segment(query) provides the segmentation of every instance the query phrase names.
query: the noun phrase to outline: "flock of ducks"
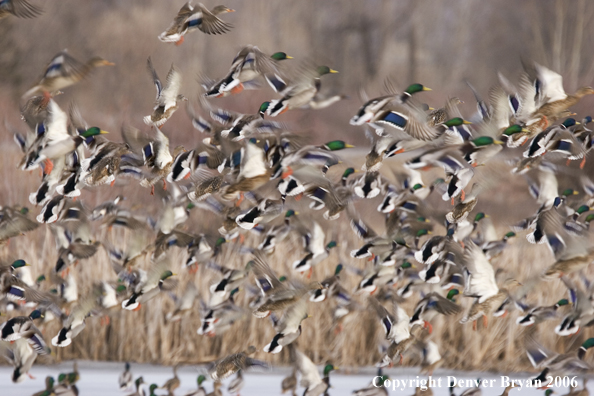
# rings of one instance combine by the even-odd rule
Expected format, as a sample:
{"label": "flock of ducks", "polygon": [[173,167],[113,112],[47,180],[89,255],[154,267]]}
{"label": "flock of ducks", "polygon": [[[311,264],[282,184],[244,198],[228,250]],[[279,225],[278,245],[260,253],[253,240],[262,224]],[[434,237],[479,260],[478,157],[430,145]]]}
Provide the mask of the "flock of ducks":
{"label": "flock of ducks", "polygon": [[[261,350],[275,355],[287,347],[294,370],[282,383],[282,390],[295,393],[298,372],[305,396],[327,394],[332,363],[327,363],[321,376],[311,359],[295,347],[310,305],[333,301],[331,314],[340,332],[343,318],[369,306],[386,333],[379,368],[402,363],[406,352],[418,347],[424,352],[423,372],[430,374],[443,363],[438,344],[430,339],[435,315],[455,317],[464,310],[455,299],[460,292],[474,302],[458,322],[488,325],[489,316],[500,317],[515,307],[523,312],[516,324],[523,327],[557,319],[556,334],[567,337],[594,323],[593,291],[584,272],[594,258],[588,227],[594,216],[594,184],[583,170],[594,141],[588,115],[578,123],[569,109],[594,90],[587,86],[567,95],[560,75],[536,63],[526,63],[516,85],[501,75],[485,101],[471,85],[479,111],[466,118],[459,112],[460,99],[450,98],[442,108],[433,109],[420,100],[428,87],[415,83],[400,92],[388,82],[386,95],[365,100],[349,124],[360,126],[372,142],[361,171],[349,166],[348,151],[352,146],[340,140],[313,146],[273,118],[293,109],[322,109],[345,99],[343,95],[328,96],[322,89],[323,78],[337,72],[327,66],[304,65],[292,73],[284,66],[291,57],[282,51],[270,55],[251,45],[240,49],[223,78],[205,82],[200,102],[205,118],[186,102],[181,72],[172,65],[163,82],[148,57],[147,67],[158,92],[152,113],[144,117],[145,132],[126,124],[122,129],[123,142],[108,140],[102,128],[88,125],[75,105],[64,111],[54,97],[89,75],[93,69],[114,64],[98,57],[82,63],[63,50],[50,61],[38,82],[24,94],[21,115],[26,133],[15,131],[14,136],[23,153],[18,169],[42,172],[40,187],[29,196],[30,203],[41,208],[35,220],[24,206],[2,206],[0,213],[0,240],[4,243],[46,224],[54,234],[60,256],[50,273],[33,278],[24,259],[5,261],[0,268],[1,309],[12,316],[0,326],[3,350],[14,366],[13,382],[25,380],[37,356],[52,353],[39,327],[51,319],[61,321],[62,327],[50,342],[56,348],[68,347],[93,315],[107,319],[115,309],[137,310],[175,287],[173,270],[194,273],[204,266],[220,273],[219,281],[211,285],[190,281],[167,320],[180,320],[194,309],[198,287],[209,287],[211,299],[203,305],[199,335],[220,335],[245,317],[234,299],[253,278],[259,289],[248,301],[255,318],[271,318],[276,335]],[[480,196],[515,176],[528,178],[538,210],[500,238],[487,222],[488,214],[473,212]],[[528,242],[549,246],[555,264],[521,282],[512,277],[502,278],[503,264],[497,259],[517,232],[525,232]],[[207,34],[224,34],[233,27],[219,17],[234,10],[219,5],[210,12],[205,6],[186,3],[158,40],[179,45],[188,33],[197,30]],[[89,209],[83,197],[104,184],[126,185],[135,181],[163,199],[157,220],[122,206],[122,196]],[[547,351],[536,342],[525,349],[529,359],[541,373],[535,380],[551,375],[584,374],[593,369],[583,358],[594,339],[588,339],[577,349],[562,355]],[[244,370],[270,365],[252,357],[257,349],[252,346],[214,362],[198,378],[196,395],[207,394],[202,385],[208,375],[214,382],[213,396],[221,394],[221,380],[237,374],[229,392],[240,392]],[[332,265],[327,259],[338,244],[329,238],[339,217],[346,217],[361,242],[349,254],[368,263],[364,271],[339,263],[330,278],[315,281],[315,267]],[[254,114],[241,114],[217,107],[215,99],[262,87],[265,80],[278,96],[262,104]],[[183,103],[202,138],[191,151],[179,146],[171,150],[166,124]],[[92,259],[99,249],[107,250],[114,270],[79,295],[74,267],[80,259]],[[295,234],[303,237],[303,257],[290,265],[292,274],[280,276],[270,267],[269,257]],[[525,301],[531,289],[541,282],[561,280],[570,296],[547,306],[533,306]],[[124,251],[94,238],[92,222],[133,231]],[[209,210],[219,217],[218,235],[188,231],[190,210]],[[42,11],[24,0],[0,1],[0,16],[32,17]],[[77,371],[56,382],[49,377],[44,395],[76,394]],[[385,220],[385,231],[377,234],[363,218],[361,208],[373,202]],[[379,172],[384,160],[406,153],[412,154],[392,179]],[[245,268],[230,268],[219,261],[222,249],[245,257]],[[355,291],[347,290],[340,282],[345,267],[362,277]],[[443,213],[428,201],[434,194],[453,205]],[[171,263],[171,249],[187,250],[186,264]],[[359,395],[386,395],[386,389],[370,386],[353,393]],[[407,312],[400,302],[419,295],[415,310]],[[122,390],[133,386],[128,364],[121,380]],[[176,376],[161,387],[172,394],[180,383]],[[573,189],[560,190],[559,177],[576,182]],[[135,381],[136,395],[145,394],[142,376]],[[430,168],[443,170],[442,176],[428,182]],[[309,204],[301,214],[295,209],[303,196]],[[246,240],[247,233],[259,241],[251,246]],[[152,396],[157,384],[147,388]],[[343,176],[334,178],[334,168]]]}

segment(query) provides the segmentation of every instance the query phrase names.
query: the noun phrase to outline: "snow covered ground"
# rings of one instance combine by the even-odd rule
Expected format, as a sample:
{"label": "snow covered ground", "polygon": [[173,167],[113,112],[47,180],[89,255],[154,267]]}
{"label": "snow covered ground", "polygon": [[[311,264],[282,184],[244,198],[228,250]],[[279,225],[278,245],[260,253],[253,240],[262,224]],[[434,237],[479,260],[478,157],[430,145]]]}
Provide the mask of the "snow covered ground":
{"label": "snow covered ground", "polygon": [[[79,361],[80,380],[78,386],[81,396],[99,396],[124,395],[132,392],[120,392],[117,384],[119,375],[123,369],[123,364],[108,362],[93,362]],[[12,369],[8,366],[0,366],[0,396],[29,396],[44,388],[44,380],[47,375],[57,376],[60,372],[70,372],[72,368],[72,361],[52,366],[34,366],[30,373],[36,378],[19,384],[13,384],[10,379]],[[280,394],[280,383],[289,372],[289,368],[276,368],[269,372],[253,371],[245,374],[245,387],[241,392],[241,396],[276,396]],[[488,381],[489,387],[483,388],[483,396],[493,396],[500,395],[502,391],[502,376],[489,373],[468,373],[445,371],[434,372],[433,378],[436,382],[433,392],[435,396],[448,396],[448,376],[454,376],[456,380],[471,381],[479,377]],[[359,369],[355,375],[341,370],[331,373],[331,389],[329,394],[333,396],[343,396],[350,395],[352,391],[368,385],[375,375],[375,368]],[[386,371],[392,380],[397,380],[396,389],[389,389],[389,395],[413,395],[416,383],[411,386],[411,382],[427,378],[418,376],[418,369],[398,369],[394,368]],[[135,378],[141,375],[148,384],[153,383],[160,385],[172,376],[172,369],[168,367],[142,364],[132,364],[132,370]],[[199,373],[204,371],[204,367],[194,366],[179,367],[181,386],[174,394],[182,396],[189,391],[196,388],[196,379]],[[544,391],[526,387],[512,391],[509,395],[544,395]],[[519,379],[523,382],[531,376],[527,374],[521,375],[510,375],[511,379]],[[567,393],[567,387],[552,388],[559,394]],[[206,382],[206,391],[212,391],[212,380]],[[456,394],[460,394],[466,386],[456,388]],[[594,380],[590,390],[594,390]],[[224,387],[224,395],[229,394]],[[298,395],[304,393],[301,388]],[[405,387],[402,391],[403,382]],[[224,382],[228,383],[231,379]]]}

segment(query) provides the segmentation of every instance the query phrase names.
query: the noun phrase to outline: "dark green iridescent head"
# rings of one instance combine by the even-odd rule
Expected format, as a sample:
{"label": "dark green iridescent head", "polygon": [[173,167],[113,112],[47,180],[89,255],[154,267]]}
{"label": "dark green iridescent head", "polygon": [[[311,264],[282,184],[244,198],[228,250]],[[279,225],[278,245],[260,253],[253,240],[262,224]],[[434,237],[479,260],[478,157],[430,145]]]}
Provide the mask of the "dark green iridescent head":
{"label": "dark green iridescent head", "polygon": [[127,290],[126,286],[122,284],[123,285],[118,285],[115,290],[117,294],[125,292]]}
{"label": "dark green iridescent head", "polygon": [[569,303],[568,299],[563,299],[559,300],[556,304],[558,306],[564,306],[569,304]]}
{"label": "dark green iridescent head", "polygon": [[97,127],[92,127],[81,133],[80,134],[82,137],[87,138],[93,136],[97,136],[101,134],[106,134],[109,132],[104,131]]}
{"label": "dark green iridescent head", "polygon": [[566,189],[561,193],[561,196],[568,197],[566,196],[577,195],[579,194],[579,192],[570,188]]}
{"label": "dark green iridescent head", "polygon": [[416,236],[419,237],[430,234],[428,229],[419,229],[421,230],[417,231]]}
{"label": "dark green iridescent head", "polygon": [[21,207],[19,211],[19,213],[23,215],[27,215],[29,212],[29,208],[27,207]]}
{"label": "dark green iridescent head", "polygon": [[583,205],[576,209],[576,213],[581,215],[582,214],[590,210],[590,207],[587,205]]}
{"label": "dark green iridescent head", "polygon": [[338,244],[334,241],[329,242],[326,246],[326,249],[329,250],[332,248],[336,247],[337,245]]}
{"label": "dark green iridescent head", "polygon": [[335,269],[335,273],[333,274],[338,275],[343,269],[343,265],[339,263],[336,267]]}
{"label": "dark green iridescent head", "polygon": [[412,264],[408,261],[404,261],[401,266],[400,268],[405,269],[412,268]]}
{"label": "dark green iridescent head", "polygon": [[466,124],[472,124],[468,121],[467,121],[460,117],[456,117],[449,120],[444,123],[445,126],[450,127],[460,126]]}
{"label": "dark green iridescent head", "polygon": [[576,120],[573,118],[568,118],[564,120],[561,125],[562,125],[567,128],[571,127],[576,125]]}
{"label": "dark green iridescent head", "polygon": [[277,52],[271,55],[271,57],[272,59],[281,61],[280,60],[292,59],[294,58],[288,55],[284,52]]}
{"label": "dark green iridescent head", "polygon": [[198,376],[197,380],[198,386],[202,386],[201,385],[206,379],[206,377],[202,374]]}
{"label": "dark green iridescent head", "polygon": [[339,369],[331,364],[327,364],[324,369],[324,376],[326,376],[327,377],[331,371]]}
{"label": "dark green iridescent head", "polygon": [[552,389],[547,389],[545,392],[545,396],[551,396],[554,392],[554,390]]}
{"label": "dark green iridescent head", "polygon": [[519,133],[523,132],[527,132],[528,131],[519,125],[515,124],[514,124],[505,129],[503,132],[504,135],[509,136]]}
{"label": "dark green iridescent head", "polygon": [[594,212],[593,214],[589,214],[585,219],[585,223],[589,224],[590,222],[594,220]]}
{"label": "dark green iridescent head", "polygon": [[449,291],[447,295],[447,299],[454,301],[454,297],[460,293],[458,289],[453,289]]}
{"label": "dark green iridescent head", "polygon": [[581,347],[585,349],[588,349],[594,346],[594,338],[589,338],[583,343],[582,343]]}
{"label": "dark green iridescent head", "polygon": [[163,272],[160,278],[161,280],[165,280],[170,277],[174,275],[171,270],[166,270],[168,271]]}
{"label": "dark green iridescent head", "polygon": [[265,117],[264,116],[270,105],[270,103],[271,102],[267,101],[261,104],[259,108],[259,113],[261,117]]}
{"label": "dark green iridescent head", "polygon": [[279,277],[279,281],[281,282],[285,282],[287,279],[287,277],[283,275],[284,276]]}
{"label": "dark green iridescent head", "polygon": [[423,184],[419,183],[418,183],[416,184],[412,187],[413,192],[414,191],[416,191],[423,188],[424,187]]}
{"label": "dark green iridescent head", "polygon": [[338,73],[338,71],[331,69],[327,66],[318,66],[316,70],[319,76],[332,73]]}
{"label": "dark green iridescent head", "polygon": [[288,209],[285,215],[285,218],[289,218],[297,214],[296,213],[294,210],[290,209],[289,211]]}
{"label": "dark green iridescent head", "polygon": [[513,237],[517,236],[516,235],[516,233],[512,231],[511,231],[507,233],[506,233],[504,237],[506,239]]}
{"label": "dark green iridescent head", "polygon": [[480,212],[475,215],[474,222],[476,223],[485,218],[487,216],[482,212]]}
{"label": "dark green iridescent head", "polygon": [[46,279],[45,275],[41,275],[37,277],[36,282],[37,283],[39,284],[40,283],[46,280]]}
{"label": "dark green iridescent head", "polygon": [[253,144],[257,144],[258,143],[258,139],[254,138],[250,138],[249,141],[249,143]]}
{"label": "dark green iridescent head", "polygon": [[323,146],[326,150],[333,151],[341,150],[346,148],[350,148],[355,147],[349,144],[348,144],[341,140],[334,140],[336,141],[331,141],[324,144]]}
{"label": "dark green iridescent head", "polygon": [[582,120],[582,124],[585,125],[586,125],[592,122],[592,120],[593,120],[591,116],[587,116]]}
{"label": "dark green iridescent head", "polygon": [[352,168],[348,168],[343,172],[342,179],[346,179],[347,178],[351,175],[355,173],[355,172],[354,168],[350,167]]}
{"label": "dark green iridescent head", "polygon": [[29,318],[33,320],[42,318],[45,316],[38,310],[33,310],[29,316]]}
{"label": "dark green iridescent head", "polygon": [[155,391],[158,387],[158,385],[156,384],[151,384],[149,388],[150,392],[150,395],[148,396],[156,396]]}
{"label": "dark green iridescent head", "polygon": [[215,243],[215,246],[219,247],[220,246],[225,243],[226,243],[226,239],[223,237],[219,237]]}
{"label": "dark green iridescent head", "polygon": [[499,144],[503,143],[488,136],[482,136],[471,140],[471,143],[476,147],[481,147],[488,146],[494,144]]}
{"label": "dark green iridescent head", "polygon": [[406,90],[403,92],[405,92],[411,95],[424,91],[430,91],[431,89],[422,85],[422,84],[415,83],[408,86]]}
{"label": "dark green iridescent head", "polygon": [[15,261],[14,261],[11,266],[14,269],[21,268],[29,265],[24,261],[26,260],[19,259]]}

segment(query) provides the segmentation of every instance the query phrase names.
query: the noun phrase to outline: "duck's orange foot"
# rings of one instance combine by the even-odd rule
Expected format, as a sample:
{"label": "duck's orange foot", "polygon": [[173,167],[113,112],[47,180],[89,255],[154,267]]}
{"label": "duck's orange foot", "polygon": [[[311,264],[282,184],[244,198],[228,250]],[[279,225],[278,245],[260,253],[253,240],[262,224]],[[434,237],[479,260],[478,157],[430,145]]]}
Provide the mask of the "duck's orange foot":
{"label": "duck's orange foot", "polygon": [[583,169],[585,167],[586,161],[586,157],[584,157],[582,161],[580,163],[580,169]]}
{"label": "duck's orange foot", "polygon": [[237,94],[243,91],[244,90],[244,86],[241,82],[240,84],[234,87],[231,91],[232,94]]}
{"label": "duck's orange foot", "polygon": [[28,377],[33,380],[37,379],[32,375],[29,373],[27,373]]}
{"label": "duck's orange foot", "polygon": [[141,306],[140,302],[137,307],[132,310],[134,311],[139,311],[141,307]]}
{"label": "duck's orange foot", "polygon": [[473,331],[476,331],[477,329],[477,321],[475,321],[477,320],[473,321]]}
{"label": "duck's orange foot", "polygon": [[307,278],[310,279],[313,273],[313,267],[310,267],[309,272],[308,270]]}
{"label": "duck's orange foot", "polygon": [[176,47],[177,46],[181,45],[184,41],[184,36],[182,36],[179,40],[175,42]]}
{"label": "duck's orange foot", "polygon": [[151,187],[151,193],[149,194],[154,195],[155,189],[154,185],[152,186]]}
{"label": "duck's orange foot", "polygon": [[167,184],[165,179],[163,179],[163,190],[166,191],[167,191]]}
{"label": "duck's orange foot", "polygon": [[244,195],[242,191],[239,196],[239,198],[235,205],[237,206],[235,207],[239,207],[243,201],[244,199]]}
{"label": "duck's orange foot", "polygon": [[53,169],[54,166],[52,161],[50,159],[46,159],[45,161],[44,159],[44,173],[46,174],[50,174]]}
{"label": "duck's orange foot", "polygon": [[461,200],[464,201],[465,199],[465,192],[463,189],[461,192]]}
{"label": "duck's orange foot", "polygon": [[488,326],[488,317],[485,315],[483,315],[483,325],[486,329]]}
{"label": "duck's orange foot", "polygon": [[455,202],[455,198],[453,196],[451,199],[451,205],[453,206]]}
{"label": "duck's orange foot", "polygon": [[432,334],[433,329],[431,323],[427,321],[424,321],[424,328],[426,328],[427,329],[429,334]]}
{"label": "duck's orange foot", "polygon": [[288,166],[286,171],[281,174],[281,178],[284,179],[292,175],[293,173],[293,169],[289,166]]}
{"label": "duck's orange foot", "polygon": [[297,195],[296,194],[295,199],[296,201],[300,201],[303,197],[303,193],[301,193]]}
{"label": "duck's orange foot", "polygon": [[402,365],[403,361],[403,356],[404,355],[400,354],[399,364]]}

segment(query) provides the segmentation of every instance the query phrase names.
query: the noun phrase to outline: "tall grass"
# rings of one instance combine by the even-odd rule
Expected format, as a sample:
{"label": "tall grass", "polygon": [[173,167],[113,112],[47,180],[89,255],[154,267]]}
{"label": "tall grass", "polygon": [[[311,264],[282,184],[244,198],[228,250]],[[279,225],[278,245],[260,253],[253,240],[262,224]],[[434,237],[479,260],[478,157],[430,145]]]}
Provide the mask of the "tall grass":
{"label": "tall grass", "polygon": [[[57,349],[55,359],[77,359],[151,362],[165,364],[206,362],[253,345],[260,349],[272,339],[274,332],[269,319],[256,319],[247,308],[244,320],[236,322],[227,333],[217,337],[199,336],[196,332],[200,324],[199,304],[179,322],[170,323],[165,320],[165,314],[175,306],[165,292],[135,312],[123,311],[119,306],[110,311],[111,323],[105,327],[98,317],[88,317],[85,328],[69,347]],[[440,318],[434,319],[432,339],[439,345],[447,367],[454,369],[505,370],[524,370],[530,368],[524,352],[527,339],[532,337],[551,349],[561,352],[574,348],[592,331],[587,329],[572,337],[559,338],[552,330],[553,322],[546,322],[537,327],[524,328],[516,325],[517,311],[512,311],[506,318],[490,318],[489,327],[473,331],[471,324],[459,325],[459,317]],[[341,333],[336,332],[330,311],[335,302],[309,303],[308,312],[312,317],[302,323],[303,333],[296,343],[317,362],[331,361],[343,367],[367,366],[376,363],[380,357],[377,346],[383,336],[375,313],[367,309],[366,296],[354,295],[363,309],[347,316]],[[31,264],[34,275],[49,274],[56,262],[57,254],[49,227],[41,226],[38,230],[12,240],[1,252],[3,259],[25,258]],[[503,255],[493,260],[495,268],[500,268],[521,281],[537,276],[554,260],[545,245],[531,245],[520,235],[510,245]],[[5,136],[2,147],[2,204],[26,203],[27,193],[36,190],[40,175],[13,170],[19,155],[13,150]],[[351,259],[348,251],[360,245],[343,216],[339,221],[323,224],[329,238],[335,238],[339,245],[324,262],[315,267],[313,278],[320,280],[333,274],[336,263],[363,269],[368,261]],[[150,196],[148,190],[132,185],[105,187],[83,193],[83,202],[89,208],[107,198],[123,193],[128,199],[123,205],[142,211],[155,211],[159,206],[158,199]],[[188,282],[195,282],[201,299],[208,302],[208,287],[221,276],[203,266],[193,275],[183,269],[187,253],[180,248],[172,248],[169,253],[174,272],[179,273],[176,293],[180,295]],[[72,270],[78,281],[79,291],[84,294],[95,280],[116,280],[105,250],[101,249],[94,257],[82,261]],[[270,259],[275,272],[300,277],[292,273],[290,264],[304,253],[296,234],[279,246]],[[552,304],[567,294],[560,281],[541,283],[527,297],[532,304]],[[191,232],[216,232],[218,222],[213,214],[195,208],[184,228]],[[96,224],[95,239],[125,248],[130,231],[116,228],[109,230]],[[234,268],[243,268],[250,257],[233,253],[235,241],[225,245],[219,264]],[[352,292],[361,278],[351,271],[347,270],[341,274],[341,283]],[[269,355],[259,352],[257,356],[275,364],[288,364],[288,354],[284,351],[278,355]],[[55,320],[41,327],[47,341],[56,335],[61,325]],[[401,305],[410,313],[419,298],[417,293]],[[418,363],[420,354],[410,351],[403,364]],[[247,292],[243,287],[236,301],[239,305],[246,306]],[[251,246],[259,244],[259,236],[248,235],[244,244]],[[503,210],[495,200],[483,206],[495,212]],[[465,310],[471,305],[471,299],[458,296]],[[529,209],[523,215],[529,215],[532,209],[527,202]],[[500,226],[501,235],[507,230]],[[149,266],[148,260],[140,265]],[[374,207],[375,203],[362,205]]]}

